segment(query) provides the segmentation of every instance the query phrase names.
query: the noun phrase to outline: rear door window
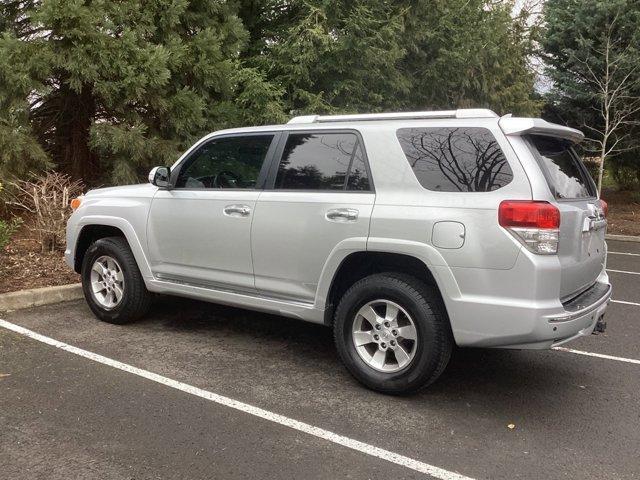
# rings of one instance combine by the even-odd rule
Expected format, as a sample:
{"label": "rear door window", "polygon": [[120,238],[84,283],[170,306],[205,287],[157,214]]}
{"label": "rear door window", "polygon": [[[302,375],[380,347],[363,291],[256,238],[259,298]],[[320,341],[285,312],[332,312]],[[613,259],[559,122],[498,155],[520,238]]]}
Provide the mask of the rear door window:
{"label": "rear door window", "polygon": [[397,137],[405,155],[418,180],[423,187],[430,190],[448,192],[487,192],[496,190],[510,183],[513,178],[513,173],[495,138],[488,129],[475,127],[443,128],[422,128],[405,128],[397,130]]}
{"label": "rear door window", "polygon": [[289,134],[278,168],[275,181],[275,189],[310,190],[356,190],[366,191],[370,189],[369,179],[362,147],[357,135],[353,133],[339,133],[295,133]]}
{"label": "rear door window", "polygon": [[595,187],[592,180],[570,141],[558,138],[538,135],[531,135],[527,137],[529,147],[541,166],[546,179],[552,192],[557,199],[570,199],[591,197],[595,196]]}

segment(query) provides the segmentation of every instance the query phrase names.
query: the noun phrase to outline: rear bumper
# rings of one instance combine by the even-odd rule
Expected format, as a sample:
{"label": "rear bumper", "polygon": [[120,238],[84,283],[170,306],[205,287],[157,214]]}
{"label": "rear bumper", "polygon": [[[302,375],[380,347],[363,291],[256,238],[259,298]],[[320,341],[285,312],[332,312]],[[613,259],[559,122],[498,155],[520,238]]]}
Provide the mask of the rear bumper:
{"label": "rear bumper", "polygon": [[521,336],[517,342],[504,345],[493,345],[498,348],[535,349],[545,349],[561,345],[581,337],[592,334],[598,323],[602,321],[612,293],[612,286],[608,283],[597,282],[592,287],[577,297],[568,302],[562,303],[562,309],[552,313],[530,312],[535,319],[529,332]]}
{"label": "rear bumper", "polygon": [[[540,275],[527,275],[523,272],[491,272],[492,281],[468,270],[458,277],[460,285],[468,290],[473,289],[492,291],[497,283],[508,296],[468,294],[453,298],[444,297],[456,342],[461,347],[507,348],[524,349],[545,349],[568,342],[581,336],[591,334],[604,314],[611,296],[611,287],[604,267],[594,285],[586,291],[568,301],[562,302],[558,299],[560,276],[555,269],[550,269],[547,276],[541,279]],[[522,298],[525,293],[539,300]]]}
{"label": "rear bumper", "polygon": [[557,327],[559,336],[554,339],[552,346],[558,346],[585,335],[589,335],[594,332],[596,326],[600,321],[603,325],[603,318],[611,296],[612,288],[610,284],[596,283],[595,285],[579,296],[563,305],[565,308],[565,313],[545,318],[550,325]]}

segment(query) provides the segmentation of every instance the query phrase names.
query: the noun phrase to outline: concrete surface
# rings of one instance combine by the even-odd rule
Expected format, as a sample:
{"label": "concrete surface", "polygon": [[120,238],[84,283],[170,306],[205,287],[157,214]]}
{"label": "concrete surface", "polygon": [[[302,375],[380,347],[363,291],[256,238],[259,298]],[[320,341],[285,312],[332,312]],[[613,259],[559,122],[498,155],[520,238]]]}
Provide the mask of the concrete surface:
{"label": "concrete surface", "polygon": [[9,311],[63,302],[78,299],[83,297],[82,287],[80,283],[66,285],[46,287],[18,291],[0,294],[0,312]]}

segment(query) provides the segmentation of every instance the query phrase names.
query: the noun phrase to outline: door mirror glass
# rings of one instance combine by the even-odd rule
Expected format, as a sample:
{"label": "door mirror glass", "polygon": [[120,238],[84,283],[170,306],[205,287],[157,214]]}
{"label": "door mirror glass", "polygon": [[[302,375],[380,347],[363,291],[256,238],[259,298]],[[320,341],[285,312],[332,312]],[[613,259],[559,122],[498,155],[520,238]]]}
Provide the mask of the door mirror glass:
{"label": "door mirror glass", "polygon": [[169,181],[170,177],[170,168],[162,166],[156,166],[150,171],[148,179],[150,183],[156,186],[163,188],[168,188],[170,185]]}

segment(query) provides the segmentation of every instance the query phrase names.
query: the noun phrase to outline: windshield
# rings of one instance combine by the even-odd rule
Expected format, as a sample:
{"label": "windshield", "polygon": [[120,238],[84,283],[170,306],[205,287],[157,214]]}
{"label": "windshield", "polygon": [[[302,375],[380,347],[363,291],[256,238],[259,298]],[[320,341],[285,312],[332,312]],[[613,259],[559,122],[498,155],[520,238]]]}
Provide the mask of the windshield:
{"label": "windshield", "polygon": [[557,199],[570,199],[592,197],[596,196],[594,183],[573,147],[571,142],[560,138],[536,135],[527,136],[529,147],[540,164],[550,188]]}

